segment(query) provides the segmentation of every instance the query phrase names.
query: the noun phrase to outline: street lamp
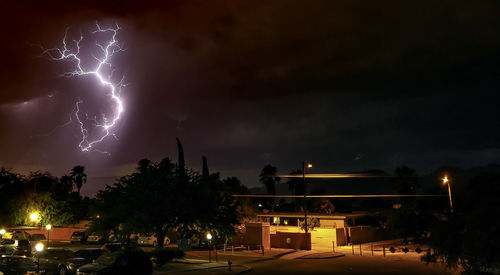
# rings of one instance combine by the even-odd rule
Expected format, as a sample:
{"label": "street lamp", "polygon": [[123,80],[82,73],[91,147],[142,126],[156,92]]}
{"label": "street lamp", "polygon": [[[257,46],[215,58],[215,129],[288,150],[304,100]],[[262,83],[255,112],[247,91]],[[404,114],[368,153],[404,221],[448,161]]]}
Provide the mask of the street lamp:
{"label": "street lamp", "polygon": [[208,249],[209,255],[209,261],[211,264],[211,248],[210,244],[211,244],[212,235],[208,232],[206,235],[206,237],[209,243]]}
{"label": "street lamp", "polygon": [[0,229],[0,237],[3,238],[3,237],[6,232],[6,230],[4,229]]}
{"label": "street lamp", "polygon": [[40,265],[39,267],[40,259],[40,252],[43,251],[44,247],[42,243],[38,243],[35,247],[35,249],[37,252],[37,274],[41,273],[40,272]]}
{"label": "street lamp", "polygon": [[49,247],[50,235],[50,231],[52,227],[51,224],[47,224],[45,228],[46,228],[47,232],[47,247]]}
{"label": "street lamp", "polygon": [[453,212],[452,197],[451,193],[451,189],[449,180],[446,175],[442,180],[443,182],[443,184],[447,184],[448,188],[449,198],[450,206],[450,210],[452,214]]}
{"label": "street lamp", "polygon": [[305,233],[308,233],[307,214],[307,209],[306,196],[307,190],[306,186],[305,173],[305,169],[307,165],[307,168],[312,168],[312,164],[310,163],[306,163],[304,160],[302,163],[302,171],[304,190],[304,207],[303,205],[304,213],[304,217]]}

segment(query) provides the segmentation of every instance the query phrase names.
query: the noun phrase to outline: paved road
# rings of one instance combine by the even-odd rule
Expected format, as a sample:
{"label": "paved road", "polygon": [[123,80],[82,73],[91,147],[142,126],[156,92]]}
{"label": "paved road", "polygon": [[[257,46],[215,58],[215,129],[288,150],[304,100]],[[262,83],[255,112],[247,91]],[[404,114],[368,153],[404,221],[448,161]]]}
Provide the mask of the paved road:
{"label": "paved road", "polygon": [[[408,257],[403,255],[387,257],[379,256],[373,256],[345,255],[347,256],[331,259],[295,259],[289,260],[270,257],[256,257],[223,255],[219,255],[219,261],[226,263],[229,258],[235,265],[239,265],[251,267],[249,274],[324,274],[328,273],[333,274],[428,274],[453,274],[439,264],[425,264],[415,257]],[[198,271],[188,272],[188,274],[196,274],[217,273],[217,270],[200,270]],[[200,251],[195,257],[191,252],[189,257],[200,259],[204,257],[206,260],[206,255]],[[218,270],[222,272],[223,268]]]}
{"label": "paved road", "polygon": [[[226,266],[229,259],[235,267],[231,273],[225,267],[195,270],[182,272],[182,274],[233,274],[234,271],[243,271],[250,267],[249,274],[323,274],[329,273],[346,274],[443,274],[454,274],[439,264],[426,264],[422,262],[414,255],[393,255],[385,257],[380,255],[372,256],[367,254],[363,256],[346,254],[346,256],[332,259],[285,259],[290,258],[290,254],[276,253],[276,255],[266,256],[262,257],[257,253],[250,255],[223,254],[219,253],[218,258],[218,263]],[[61,247],[59,246],[67,247],[73,250],[89,247],[101,247],[97,244],[85,245],[62,242],[53,243],[49,246]],[[204,251],[189,251],[186,258],[190,259],[203,260],[208,261],[208,252]],[[171,270],[167,273],[175,272],[175,270]],[[147,246],[144,250],[150,250]]]}

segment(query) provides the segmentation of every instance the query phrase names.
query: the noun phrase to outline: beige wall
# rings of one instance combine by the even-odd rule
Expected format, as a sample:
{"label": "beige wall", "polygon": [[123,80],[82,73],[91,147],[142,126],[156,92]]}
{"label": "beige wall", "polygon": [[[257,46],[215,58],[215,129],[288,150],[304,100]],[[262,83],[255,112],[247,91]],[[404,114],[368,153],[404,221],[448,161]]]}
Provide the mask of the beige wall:
{"label": "beige wall", "polygon": [[[333,228],[318,228],[318,227],[311,231],[310,230],[311,236],[311,241],[312,249],[327,250],[332,251],[333,242],[336,238],[336,229],[332,227]],[[274,226],[270,226],[270,230],[271,234],[276,234],[276,232],[293,233],[301,233],[299,232],[305,233],[297,226],[276,226],[272,225]]]}

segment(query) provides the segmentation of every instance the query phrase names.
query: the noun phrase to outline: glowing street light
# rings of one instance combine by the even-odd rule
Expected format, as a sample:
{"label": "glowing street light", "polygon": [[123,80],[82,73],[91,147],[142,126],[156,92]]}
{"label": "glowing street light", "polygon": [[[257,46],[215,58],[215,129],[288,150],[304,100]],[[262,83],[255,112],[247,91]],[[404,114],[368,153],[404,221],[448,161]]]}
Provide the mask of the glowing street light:
{"label": "glowing street light", "polygon": [[3,236],[6,232],[6,230],[4,229],[0,229],[0,234],[3,239]]}
{"label": "glowing street light", "polygon": [[450,210],[452,214],[453,212],[452,197],[451,193],[451,189],[449,180],[446,175],[442,180],[443,184],[447,184],[448,188],[449,198],[450,206]]}
{"label": "glowing street light", "polygon": [[41,243],[39,243],[35,246],[35,250],[38,252],[39,252],[43,251],[44,247],[45,246]]}
{"label": "glowing street light", "polygon": [[210,240],[212,239],[212,235],[209,233],[207,233],[206,236],[207,240],[211,241]]}
{"label": "glowing street light", "polygon": [[49,247],[50,235],[50,231],[52,227],[51,224],[47,224],[45,228],[46,228],[47,232],[47,247]]}
{"label": "glowing street light", "polygon": [[36,223],[38,220],[39,216],[38,212],[32,212],[29,217],[30,217],[30,219],[31,221]]}

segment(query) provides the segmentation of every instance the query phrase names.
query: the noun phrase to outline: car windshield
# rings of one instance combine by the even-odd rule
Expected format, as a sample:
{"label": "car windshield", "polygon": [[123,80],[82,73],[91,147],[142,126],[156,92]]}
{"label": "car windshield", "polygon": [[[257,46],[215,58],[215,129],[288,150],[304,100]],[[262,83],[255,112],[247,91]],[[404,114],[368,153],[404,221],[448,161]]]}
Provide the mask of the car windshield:
{"label": "car windshield", "polygon": [[102,250],[98,249],[94,249],[96,250],[79,250],[75,252],[75,257],[77,257],[89,259],[94,259],[102,255]]}
{"label": "car windshield", "polygon": [[4,239],[6,240],[2,240],[1,245],[11,245],[15,243],[15,240],[9,239]]}
{"label": "car windshield", "polygon": [[109,266],[113,265],[115,261],[119,256],[123,254],[122,252],[115,252],[111,253],[107,252],[109,253],[105,253],[96,259],[95,262],[102,265]]}
{"label": "car windshield", "polygon": [[49,258],[53,258],[58,257],[56,258],[63,259],[70,258],[74,257],[74,253],[70,250],[62,249],[49,249],[51,250],[46,250],[40,253],[40,257]]}

